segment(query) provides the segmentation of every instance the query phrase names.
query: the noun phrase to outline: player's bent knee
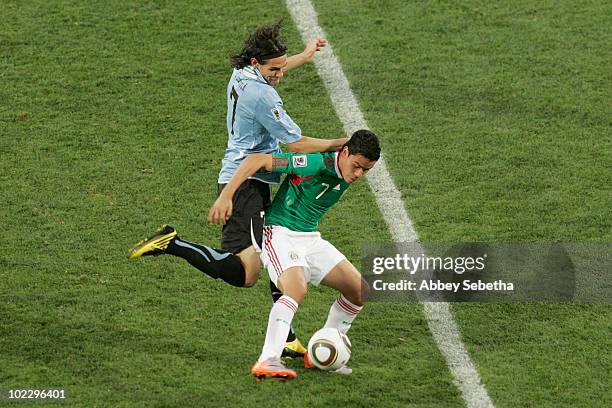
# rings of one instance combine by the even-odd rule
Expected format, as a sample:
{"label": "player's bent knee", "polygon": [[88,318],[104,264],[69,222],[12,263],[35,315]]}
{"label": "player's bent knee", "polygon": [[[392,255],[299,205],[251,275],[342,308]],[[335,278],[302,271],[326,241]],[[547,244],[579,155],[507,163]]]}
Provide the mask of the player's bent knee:
{"label": "player's bent knee", "polygon": [[245,282],[244,287],[247,288],[253,287],[257,282],[259,278],[259,274],[258,272],[256,273],[247,274],[245,278]]}
{"label": "player's bent knee", "polygon": [[357,306],[363,306],[366,301],[369,294],[370,289],[368,283],[364,280],[360,279],[360,285],[355,285],[348,290],[343,294],[349,301]]}
{"label": "player's bent knee", "polygon": [[284,294],[289,296],[299,304],[300,304],[305,297],[307,293],[307,289],[304,285],[304,287],[295,287],[285,293]]}
{"label": "player's bent knee", "polygon": [[249,288],[255,285],[259,279],[260,271],[259,265],[244,265],[245,273],[245,281],[244,286],[245,288]]}
{"label": "player's bent knee", "polygon": [[303,267],[291,267],[284,271],[279,278],[277,282],[277,286],[283,294],[289,296],[299,303],[303,300],[307,292],[307,283],[305,279]]}
{"label": "player's bent knee", "polygon": [[280,288],[283,294],[289,296],[299,304],[300,304],[305,297],[307,293],[307,288],[306,284],[301,282],[299,283],[295,282],[291,282],[291,284],[287,284]]}
{"label": "player's bent knee", "polygon": [[261,267],[260,261],[258,256],[252,246],[242,251],[242,252],[238,255],[244,268],[245,276],[245,280],[244,287],[247,288],[254,286],[257,282],[259,278]]}
{"label": "player's bent knee", "polygon": [[370,293],[370,287],[368,283],[363,279],[361,279],[360,290],[360,303],[357,305],[361,305],[360,306],[364,304],[368,298]]}

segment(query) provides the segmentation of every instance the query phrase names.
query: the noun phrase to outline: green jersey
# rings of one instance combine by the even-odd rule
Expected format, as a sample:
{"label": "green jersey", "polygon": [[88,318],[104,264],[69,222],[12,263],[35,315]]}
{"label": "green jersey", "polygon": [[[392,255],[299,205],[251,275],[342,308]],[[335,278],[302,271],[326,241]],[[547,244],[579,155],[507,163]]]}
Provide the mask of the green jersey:
{"label": "green jersey", "polygon": [[342,177],[338,165],[338,152],[324,152],[326,153],[303,154],[279,153],[273,155],[272,171],[287,174],[266,213],[265,224],[282,226],[294,231],[307,232],[315,231],[321,218],[340,198],[349,185]]}

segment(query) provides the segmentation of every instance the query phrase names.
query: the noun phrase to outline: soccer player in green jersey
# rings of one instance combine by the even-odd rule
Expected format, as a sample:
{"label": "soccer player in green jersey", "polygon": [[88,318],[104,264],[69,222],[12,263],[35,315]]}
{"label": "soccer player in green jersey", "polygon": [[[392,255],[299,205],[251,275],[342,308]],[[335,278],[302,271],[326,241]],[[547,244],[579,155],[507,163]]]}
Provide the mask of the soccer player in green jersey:
{"label": "soccer player in green jersey", "polygon": [[[341,296],[333,303],[324,327],[332,327],[346,333],[363,306],[367,285],[359,273],[346,257],[316,231],[321,218],[340,198],[350,184],[362,177],[373,167],[380,156],[380,146],[375,134],[367,130],[356,131],[339,152],[308,154],[254,154],[245,159],[211,208],[208,219],[212,222],[225,222],[232,214],[232,196],[243,181],[260,169],[287,174],[269,209],[266,211],[263,248],[258,248],[271,280],[276,284],[284,295],[271,308],[263,350],[251,373],[260,380],[269,377],[284,380],[294,379],[298,374],[283,365],[280,359],[286,337],[294,315],[307,292],[307,282],[316,285],[323,284],[339,291]],[[350,367],[342,367],[339,371],[343,373],[351,373]]]}
{"label": "soccer player in green jersey", "polygon": [[[316,229],[321,218],[338,200],[351,183],[364,176],[380,157],[380,146],[375,134],[367,130],[359,130],[336,152],[308,154],[251,154],[243,161],[221,193],[209,212],[209,221],[224,223],[231,217],[233,208],[233,196],[243,181],[260,169],[287,175],[266,214],[262,248],[249,247],[237,254],[181,239],[172,227],[164,226],[153,236],[144,240],[129,251],[128,257],[132,259],[144,256],[167,254],[183,258],[193,266],[215,279],[221,279],[235,286],[251,287],[260,276],[260,257],[267,269],[271,279],[284,293],[273,306],[263,351],[251,372],[258,378],[272,377],[283,380],[295,378],[297,373],[284,367],[280,359],[292,318],[305,294],[307,283],[323,284],[339,290],[341,294],[331,307],[325,327],[335,327],[345,333],[362,307],[367,286],[356,269],[333,245],[322,239]],[[252,241],[257,246],[256,231],[252,230]],[[342,367],[340,373],[349,373],[350,369]]]}

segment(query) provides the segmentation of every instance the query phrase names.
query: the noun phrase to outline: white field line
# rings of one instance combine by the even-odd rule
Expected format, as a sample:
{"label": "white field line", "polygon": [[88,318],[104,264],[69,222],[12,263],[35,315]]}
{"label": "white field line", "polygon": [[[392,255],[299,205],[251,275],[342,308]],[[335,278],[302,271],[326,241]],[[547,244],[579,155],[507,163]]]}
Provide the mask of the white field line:
{"label": "white field line", "polygon": [[[490,407],[494,406],[462,341],[459,330],[454,320],[448,302],[423,302],[424,313],[430,330],[452,373],[453,379],[468,407]],[[369,129],[339,62],[333,52],[330,43],[315,57],[315,66],[329,93],[337,114],[343,124],[345,132],[349,135],[359,129]],[[375,195],[377,203],[395,242],[407,242],[416,243],[418,238],[413,225],[405,209],[399,192],[387,168],[384,157],[381,157],[374,169],[370,171],[367,178],[371,188]],[[328,39],[318,23],[317,15],[309,0],[287,0],[287,6],[304,42],[317,36]],[[417,245],[416,253],[424,253],[424,250],[419,251]]]}

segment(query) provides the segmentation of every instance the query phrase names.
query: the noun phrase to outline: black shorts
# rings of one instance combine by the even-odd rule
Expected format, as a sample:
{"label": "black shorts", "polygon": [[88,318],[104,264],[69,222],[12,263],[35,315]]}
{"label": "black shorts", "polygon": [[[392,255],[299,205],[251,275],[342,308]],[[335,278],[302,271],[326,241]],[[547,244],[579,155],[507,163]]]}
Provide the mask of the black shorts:
{"label": "black shorts", "polygon": [[[221,249],[235,253],[237,253],[252,245],[251,232],[251,222],[253,227],[253,234],[256,241],[261,249],[263,231],[264,213],[271,203],[270,196],[270,188],[268,184],[254,179],[249,179],[242,184],[235,193],[233,199],[233,208],[232,215],[222,228],[221,245]],[[219,194],[226,184],[218,184]]]}

